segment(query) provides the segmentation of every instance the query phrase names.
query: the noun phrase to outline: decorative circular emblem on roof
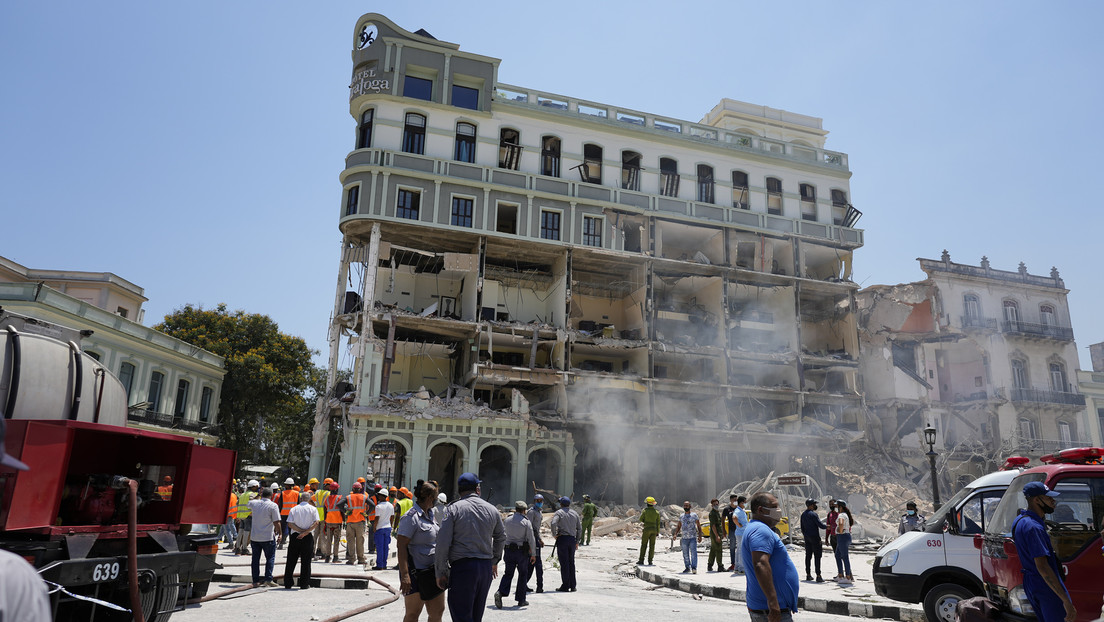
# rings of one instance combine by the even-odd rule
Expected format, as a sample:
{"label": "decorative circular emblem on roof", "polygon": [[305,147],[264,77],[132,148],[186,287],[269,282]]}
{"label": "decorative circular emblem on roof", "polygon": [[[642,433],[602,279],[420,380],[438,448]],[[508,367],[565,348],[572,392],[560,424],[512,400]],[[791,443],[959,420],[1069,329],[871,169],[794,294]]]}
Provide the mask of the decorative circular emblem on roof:
{"label": "decorative circular emblem on roof", "polygon": [[376,40],[378,33],[378,29],[376,25],[370,22],[366,22],[362,27],[358,37],[358,49],[363,49],[368,47]]}

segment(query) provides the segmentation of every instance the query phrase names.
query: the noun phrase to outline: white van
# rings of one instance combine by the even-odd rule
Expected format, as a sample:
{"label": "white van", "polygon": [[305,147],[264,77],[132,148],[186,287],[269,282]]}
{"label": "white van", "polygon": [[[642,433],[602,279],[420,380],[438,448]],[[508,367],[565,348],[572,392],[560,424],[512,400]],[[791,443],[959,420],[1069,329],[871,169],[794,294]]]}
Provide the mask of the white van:
{"label": "white van", "polygon": [[1013,479],[1021,472],[1017,469],[999,471],[980,477],[958,492],[927,520],[924,531],[906,533],[882,547],[876,555],[873,568],[873,579],[877,594],[891,599],[913,603],[922,602],[928,622],[954,622],[956,606],[959,600],[984,594],[981,576],[980,552],[974,545],[973,536],[984,532],[986,523]]}

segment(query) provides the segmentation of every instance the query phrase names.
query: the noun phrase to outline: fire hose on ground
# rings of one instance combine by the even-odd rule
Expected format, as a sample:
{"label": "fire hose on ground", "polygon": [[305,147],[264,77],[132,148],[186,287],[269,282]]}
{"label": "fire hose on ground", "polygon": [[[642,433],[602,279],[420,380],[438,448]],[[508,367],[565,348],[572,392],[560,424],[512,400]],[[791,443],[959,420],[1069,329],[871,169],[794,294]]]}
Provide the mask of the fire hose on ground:
{"label": "fire hose on ground", "polygon": [[[334,574],[320,574],[312,573],[311,578],[334,578],[338,579],[363,578],[377,583],[390,592],[389,596],[352,610],[347,611],[326,619],[322,622],[338,622],[396,601],[402,596],[399,590],[391,585],[373,576],[359,577],[352,577],[348,575]],[[208,595],[198,599],[189,599],[186,604],[198,604],[214,600],[234,594],[254,589],[254,585],[244,585]],[[283,574],[272,577],[274,581],[283,578]]]}

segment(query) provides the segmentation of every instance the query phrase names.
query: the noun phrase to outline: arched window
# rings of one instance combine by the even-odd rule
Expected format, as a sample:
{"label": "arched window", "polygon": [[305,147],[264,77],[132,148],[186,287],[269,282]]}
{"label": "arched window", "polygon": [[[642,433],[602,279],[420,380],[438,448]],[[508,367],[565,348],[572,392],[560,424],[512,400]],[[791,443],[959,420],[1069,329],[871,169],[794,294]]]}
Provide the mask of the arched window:
{"label": "arched window", "polygon": [[500,134],[499,167],[511,170],[518,170],[522,147],[520,143],[520,134],[517,130],[510,128],[501,128]]}
{"label": "arched window", "polygon": [[132,363],[126,362],[120,363],[119,378],[129,398],[135,373],[135,367]]}
{"label": "arched window", "polygon": [[817,219],[816,208],[816,188],[812,184],[804,183],[799,184],[801,203],[801,216],[803,220],[815,221]]}
{"label": "arched window", "polygon": [[561,140],[554,136],[544,136],[542,139],[541,164],[541,174],[553,177],[560,177]]}
{"label": "arched window", "polygon": [[181,379],[178,383],[178,387],[174,411],[174,417],[182,419],[185,417],[190,386],[190,384],[187,380]]}
{"label": "arched window", "polygon": [[1075,443],[1076,438],[1071,424],[1067,422],[1061,421],[1057,423],[1059,438],[1062,444],[1062,449],[1068,448],[1072,447]]}
{"label": "arched window", "polygon": [[1035,423],[1034,421],[1028,418],[1019,418],[1020,435],[1024,441],[1033,441],[1037,439],[1037,435]]}
{"label": "arched window", "polygon": [[741,209],[750,209],[748,175],[745,171],[732,171],[732,193],[733,207]]}
{"label": "arched window", "polygon": [[622,152],[622,188],[629,190],[639,191],[639,187],[642,155],[634,151],[626,150]]}
{"label": "arched window", "polygon": [[766,177],[767,197],[767,210],[770,215],[782,215],[782,183],[780,179],[772,177]]}
{"label": "arched window", "polygon": [[371,144],[374,114],[374,109],[367,109],[361,116],[360,122],[358,126],[356,149],[370,148]]}
{"label": "arched window", "polygon": [[475,163],[476,134],[476,126],[470,123],[462,122],[458,122],[456,126],[455,149],[454,160],[462,162]]}
{"label": "arched window", "polygon": [[601,146],[589,143],[584,145],[583,149],[584,163],[578,167],[582,181],[597,184],[601,184],[602,174],[602,168],[603,150]]}
{"label": "arched window", "polygon": [[1020,317],[1019,312],[1018,303],[1013,300],[1003,300],[1003,306],[1004,320],[1007,322],[1011,330],[1017,330]]}
{"label": "arched window", "polygon": [[677,167],[677,161],[671,158],[660,158],[660,195],[673,197],[678,195],[679,183],[680,179]]}
{"label": "arched window", "polygon": [[713,167],[706,165],[700,163],[697,167],[697,201],[704,203],[714,203],[714,189],[715,185]]}
{"label": "arched window", "polygon": [[213,389],[209,387],[203,387],[201,394],[199,421],[205,423],[209,421],[210,419],[211,404],[213,395]]}
{"label": "arched window", "polygon": [[1047,327],[1053,327],[1057,325],[1055,311],[1054,307],[1051,305],[1045,304],[1040,306],[1040,323]]}
{"label": "arched window", "polygon": [[147,396],[147,400],[150,404],[148,410],[159,413],[162,392],[162,388],[164,381],[164,374],[160,372],[152,372]]}
{"label": "arched window", "polygon": [[1051,388],[1053,391],[1066,393],[1070,392],[1070,388],[1068,382],[1064,365],[1060,363],[1054,362],[1048,365]]}
{"label": "arched window", "polygon": [[1025,360],[1017,359],[1012,359],[1011,363],[1012,383],[1013,387],[1019,389],[1025,389],[1029,387]]}
{"label": "arched window", "polygon": [[416,113],[408,113],[405,118],[402,148],[402,152],[417,154],[424,154],[425,148],[425,139],[426,117]]}

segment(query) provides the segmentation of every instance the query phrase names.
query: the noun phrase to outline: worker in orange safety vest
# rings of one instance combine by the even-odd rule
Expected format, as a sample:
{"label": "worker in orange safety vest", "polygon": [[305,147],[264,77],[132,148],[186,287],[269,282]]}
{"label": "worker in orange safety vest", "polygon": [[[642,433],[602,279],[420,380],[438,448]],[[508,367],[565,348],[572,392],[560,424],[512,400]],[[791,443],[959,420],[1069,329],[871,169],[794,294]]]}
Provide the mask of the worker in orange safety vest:
{"label": "worker in orange safety vest", "polygon": [[319,523],[316,527],[314,535],[315,546],[314,557],[319,559],[322,555],[322,534],[325,518],[325,512],[324,503],[330,492],[327,485],[333,480],[326,478],[325,485],[321,485],[316,477],[311,479],[307,486],[312,490],[312,496],[311,503],[317,510],[319,517]]}
{"label": "worker in orange safety vest", "polygon": [[338,493],[340,485],[336,482],[330,482],[329,487],[329,493],[324,502],[325,517],[323,527],[323,561],[327,563],[337,561],[345,517],[344,513],[339,506],[345,499]]}
{"label": "worker in orange safety vest", "polygon": [[366,497],[363,493],[363,486],[359,481],[353,484],[351,494],[338,505],[346,511],[346,565],[354,565],[353,555],[355,550],[355,563],[362,565],[367,564],[364,549],[364,542],[366,526]]}
{"label": "worker in orange safety vest", "polygon": [[162,500],[167,501],[171,500],[173,485],[173,481],[171,476],[164,476],[162,485],[157,487],[157,494],[160,496]]}
{"label": "worker in orange safety vest", "polygon": [[287,525],[287,518],[290,510],[299,504],[299,493],[292,478],[288,477],[284,483],[285,489],[281,494],[281,498],[279,503],[281,519],[281,537],[277,548],[282,549],[289,532]]}

